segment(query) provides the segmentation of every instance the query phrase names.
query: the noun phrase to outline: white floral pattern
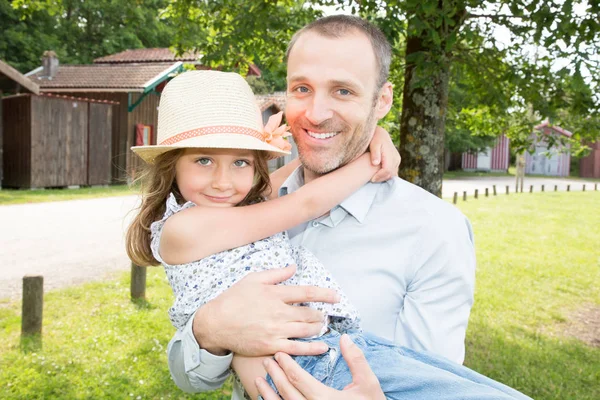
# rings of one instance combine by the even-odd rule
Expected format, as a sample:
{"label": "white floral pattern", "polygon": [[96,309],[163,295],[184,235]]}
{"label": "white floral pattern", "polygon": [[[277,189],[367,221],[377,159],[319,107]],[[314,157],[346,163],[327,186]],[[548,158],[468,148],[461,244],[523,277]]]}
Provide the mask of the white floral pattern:
{"label": "white floral pattern", "polygon": [[[167,201],[165,214],[161,220],[151,224],[151,248],[154,256],[164,267],[175,297],[174,305],[168,310],[172,324],[178,329],[182,329],[190,317],[197,309],[222,293],[249,273],[284,267],[291,264],[297,264],[296,274],[281,284],[288,285],[310,285],[334,289],[340,294],[341,300],[338,304],[318,303],[302,304],[322,311],[333,328],[342,333],[352,329],[360,329],[360,321],[357,310],[352,306],[330,274],[319,260],[305,248],[292,246],[285,232],[236,248],[218,253],[194,262],[180,265],[168,265],[162,259],[158,251],[162,229],[166,220],[177,212],[195,206],[191,201],[182,205],[178,204],[172,193]],[[321,334],[328,329],[325,323]]]}

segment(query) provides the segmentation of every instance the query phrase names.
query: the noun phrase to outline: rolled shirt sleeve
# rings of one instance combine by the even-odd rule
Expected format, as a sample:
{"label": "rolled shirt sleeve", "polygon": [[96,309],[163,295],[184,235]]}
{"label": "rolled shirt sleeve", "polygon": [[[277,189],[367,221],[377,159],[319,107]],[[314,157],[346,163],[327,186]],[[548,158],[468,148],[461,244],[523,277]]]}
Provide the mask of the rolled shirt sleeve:
{"label": "rolled shirt sleeve", "polygon": [[422,229],[420,246],[414,254],[412,265],[416,267],[415,275],[408,286],[396,328],[395,341],[415,350],[427,350],[462,364],[465,354],[465,336],[471,308],[473,304],[475,277],[475,258],[473,233],[469,222],[461,213],[454,213],[448,221],[425,224]]}
{"label": "rolled shirt sleeve", "polygon": [[176,385],[182,390],[189,393],[194,393],[215,390],[221,387],[229,375],[231,362],[233,357],[233,353],[223,356],[216,356],[203,349],[201,349],[194,336],[192,326],[195,314],[195,312],[187,322],[183,329],[177,331],[169,343],[167,349],[169,370]]}

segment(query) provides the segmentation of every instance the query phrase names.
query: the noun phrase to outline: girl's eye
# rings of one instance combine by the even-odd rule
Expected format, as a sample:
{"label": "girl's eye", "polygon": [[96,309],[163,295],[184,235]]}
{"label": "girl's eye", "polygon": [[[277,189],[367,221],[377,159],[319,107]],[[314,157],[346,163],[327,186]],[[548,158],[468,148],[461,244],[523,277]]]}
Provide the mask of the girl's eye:
{"label": "girl's eye", "polygon": [[199,158],[196,162],[201,165],[205,166],[210,165],[212,161],[208,158],[202,157],[204,158]]}
{"label": "girl's eye", "polygon": [[249,162],[245,160],[237,160],[234,162],[234,166],[239,167],[244,167],[249,165]]}

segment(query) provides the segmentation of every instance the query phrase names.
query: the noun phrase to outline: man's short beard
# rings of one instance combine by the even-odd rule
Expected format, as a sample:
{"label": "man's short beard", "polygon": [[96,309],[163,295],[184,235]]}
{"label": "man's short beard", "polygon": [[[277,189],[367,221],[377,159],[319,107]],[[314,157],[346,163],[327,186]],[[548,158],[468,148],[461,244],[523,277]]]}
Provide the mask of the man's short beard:
{"label": "man's short beard", "polygon": [[[305,151],[299,150],[299,158],[304,168],[317,175],[323,175],[333,171],[347,164],[355,159],[365,152],[373,136],[372,134],[376,126],[375,113],[375,108],[372,108],[370,113],[367,118],[364,125],[360,125],[355,128],[355,131],[361,131],[360,140],[345,151],[342,158],[335,157],[328,160],[323,160],[324,162],[314,165],[310,161],[308,155],[304,156]],[[315,156],[315,150],[310,150],[305,153],[311,152]],[[349,133],[345,130],[340,133],[341,135]],[[368,130],[370,130],[369,134],[367,134]]]}

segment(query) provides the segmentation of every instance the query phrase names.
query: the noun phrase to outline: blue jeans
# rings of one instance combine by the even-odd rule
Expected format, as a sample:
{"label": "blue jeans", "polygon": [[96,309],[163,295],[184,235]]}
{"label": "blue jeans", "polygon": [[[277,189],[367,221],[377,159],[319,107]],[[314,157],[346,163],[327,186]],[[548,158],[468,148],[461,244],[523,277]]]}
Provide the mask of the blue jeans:
{"label": "blue jeans", "polygon": [[[371,368],[379,380],[382,389],[387,399],[446,400],[489,400],[530,399],[530,398],[507,386],[486,377],[463,366],[427,352],[410,350],[373,335],[356,331],[348,333],[353,342],[362,350]],[[329,347],[329,351],[319,356],[294,356],[295,361],[305,370],[324,384],[335,389],[341,390],[353,381],[348,367],[341,354],[339,343],[341,335],[332,329],[330,332],[318,338],[310,339],[297,339],[304,341],[324,341]],[[278,392],[270,376],[267,376],[267,381],[276,392]]]}

